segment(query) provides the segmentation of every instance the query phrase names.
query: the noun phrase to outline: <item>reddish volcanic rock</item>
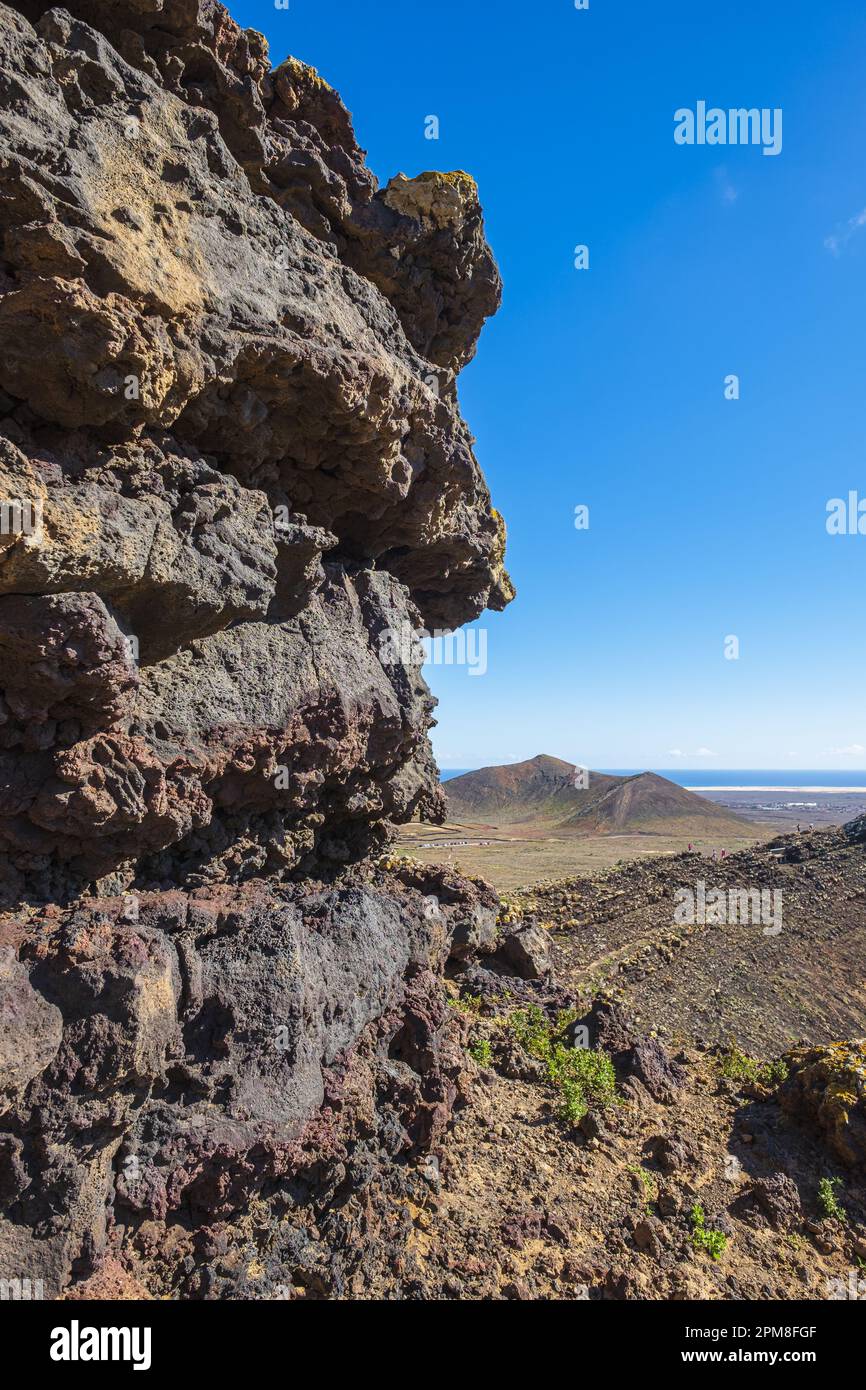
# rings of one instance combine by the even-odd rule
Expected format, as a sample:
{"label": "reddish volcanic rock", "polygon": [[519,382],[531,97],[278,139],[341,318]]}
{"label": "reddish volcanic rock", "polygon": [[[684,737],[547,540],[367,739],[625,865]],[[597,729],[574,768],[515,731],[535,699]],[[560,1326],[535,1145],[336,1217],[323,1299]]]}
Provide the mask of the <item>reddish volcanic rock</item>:
{"label": "reddish volcanic rock", "polygon": [[[379,191],[337,94],[310,68],[290,58],[272,72],[262,36],[239,28],[214,0],[72,0],[64,9],[27,0],[0,8],[0,511],[0,1087],[0,1265],[12,1277],[40,1279],[51,1297],[82,1287],[202,1297],[339,1293],[373,1255],[373,1212],[413,1183],[404,1161],[436,1142],[461,1086],[460,1019],[444,1008],[440,977],[454,943],[462,958],[495,934],[496,903],[487,891],[447,873],[372,868],[395,820],[442,817],[443,800],[428,738],[434,705],[408,635],[425,625],[451,628],[510,601],[503,535],[457,404],[455,383],[501,293],[474,183],[463,173],[395,179]],[[262,1202],[283,1234],[252,1259],[248,1212]]]}

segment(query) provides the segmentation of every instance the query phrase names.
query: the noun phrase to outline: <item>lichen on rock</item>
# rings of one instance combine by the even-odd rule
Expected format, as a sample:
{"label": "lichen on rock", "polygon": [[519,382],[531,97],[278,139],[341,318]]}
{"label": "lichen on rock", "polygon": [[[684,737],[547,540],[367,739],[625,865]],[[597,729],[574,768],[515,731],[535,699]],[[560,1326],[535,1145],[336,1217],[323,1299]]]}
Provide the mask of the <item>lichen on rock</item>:
{"label": "lichen on rock", "polygon": [[780,1092],[780,1099],[785,1108],[814,1125],[837,1157],[846,1165],[861,1167],[866,1163],[866,1038],[830,1043],[822,1046],[793,1049],[784,1059],[789,1069],[789,1077]]}

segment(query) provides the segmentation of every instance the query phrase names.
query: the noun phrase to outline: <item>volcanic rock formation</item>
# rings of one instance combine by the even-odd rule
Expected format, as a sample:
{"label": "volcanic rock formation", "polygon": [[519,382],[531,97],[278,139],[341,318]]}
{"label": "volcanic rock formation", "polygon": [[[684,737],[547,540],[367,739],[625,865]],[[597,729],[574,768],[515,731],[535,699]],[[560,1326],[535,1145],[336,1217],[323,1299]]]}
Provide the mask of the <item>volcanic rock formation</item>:
{"label": "volcanic rock formation", "polygon": [[[436,982],[452,946],[489,937],[497,916],[493,894],[453,875],[374,868],[392,822],[444,811],[428,735],[434,705],[416,660],[392,634],[459,625],[510,601],[503,535],[457,404],[455,382],[501,292],[473,181],[465,173],[399,176],[379,191],[337,94],[311,69],[291,58],[272,71],[262,36],[239,28],[215,0],[72,0],[64,9],[27,0],[0,8],[0,877],[0,1277],[42,1279],[49,1297],[135,1250],[152,1293],[252,1297],[275,1285],[341,1289],[367,1256],[376,1185],[410,1182],[398,1161],[432,1143],[460,1089],[460,1065]],[[279,1251],[266,1257],[251,1211],[266,1196],[283,1213]]]}

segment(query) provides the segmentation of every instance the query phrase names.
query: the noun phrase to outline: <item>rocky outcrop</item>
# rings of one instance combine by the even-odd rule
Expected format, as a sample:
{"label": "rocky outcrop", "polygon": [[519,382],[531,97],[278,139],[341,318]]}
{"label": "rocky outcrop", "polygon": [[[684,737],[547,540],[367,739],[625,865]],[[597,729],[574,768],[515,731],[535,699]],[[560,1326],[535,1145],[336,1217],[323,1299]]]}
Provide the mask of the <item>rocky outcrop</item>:
{"label": "rocky outcrop", "polygon": [[262,37],[240,29],[214,0],[72,0],[62,9],[27,0],[0,8],[0,679],[0,1082],[6,1107],[0,1122],[1,1274],[42,1279],[55,1296],[112,1264],[160,1295],[260,1296],[248,1266],[267,1254],[248,1217],[258,1202],[280,1207],[283,1284],[339,1293],[370,1255],[360,1232],[404,1161],[434,1144],[461,1084],[438,979],[453,947],[463,957],[495,932],[496,904],[488,891],[451,876],[372,868],[395,822],[444,810],[428,736],[434,704],[420,672],[419,628],[451,628],[510,601],[502,522],[491,503],[454,390],[501,289],[473,181],[465,173],[399,176],[379,191],[337,94],[311,69],[291,58],[272,71]]}
{"label": "rocky outcrop", "polygon": [[[376,195],[336,93],[292,60],[269,75],[258,36],[241,35],[218,5],[147,7],[84,3],[66,9],[4,9],[0,58],[9,97],[0,118],[3,238],[0,491],[38,516],[38,527],[7,525],[0,581],[0,643],[17,685],[3,699],[4,771],[13,790],[0,810],[0,843],[16,861],[9,894],[72,889],[179,845],[199,866],[219,840],[250,838],[259,870],[270,857],[306,870],[312,858],[339,862],[366,851],[383,821],[438,807],[426,737],[432,709],[406,647],[382,634],[456,625],[508,600],[501,521],[492,510],[454,395],[454,377],[498,299],[498,278],[483,237],[475,186],[464,176],[422,176]],[[51,649],[31,639],[18,670],[22,594],[43,605]],[[66,695],[56,704],[27,696],[47,660]],[[287,787],[274,787],[274,766],[295,761]],[[103,683],[104,708],[89,687]],[[74,717],[83,700],[92,717]]]}
{"label": "rocky outcrop", "polygon": [[[395,1181],[425,1185],[423,1175],[391,1172],[438,1144],[460,1088],[466,1053],[455,1045],[460,1023],[445,1001],[441,978],[453,935],[481,912],[496,920],[493,897],[454,877],[364,870],[344,875],[336,885],[251,882],[245,885],[84,900],[67,909],[45,908],[6,935],[0,1027],[0,1083],[6,1105],[0,1142],[0,1264],[20,1278],[41,1279],[50,1297],[62,1293],[73,1276],[97,1272],[107,1256],[118,1257],[154,1296],[277,1296],[276,1286],[299,1281],[278,1269],[288,1243],[316,1244],[319,1285],[337,1293],[371,1255],[364,1223]],[[248,1264],[266,1254],[273,1273],[256,1291],[246,1274]],[[325,1254],[334,1221],[351,1248]],[[247,1222],[252,1210],[258,1211],[258,1235]]]}
{"label": "rocky outcrop", "polygon": [[796,1049],[785,1056],[790,1075],[780,1093],[781,1102],[788,1111],[815,1127],[839,1161],[848,1166],[861,1169],[866,1162],[866,1038]]}

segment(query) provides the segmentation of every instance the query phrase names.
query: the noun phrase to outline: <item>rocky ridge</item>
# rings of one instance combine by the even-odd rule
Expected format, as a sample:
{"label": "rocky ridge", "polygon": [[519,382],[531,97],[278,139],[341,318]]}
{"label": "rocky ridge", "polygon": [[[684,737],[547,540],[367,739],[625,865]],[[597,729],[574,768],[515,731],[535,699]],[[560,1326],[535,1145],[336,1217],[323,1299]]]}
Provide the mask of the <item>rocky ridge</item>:
{"label": "rocky ridge", "polygon": [[[490,1300],[862,1300],[866,1254],[866,1049],[863,986],[866,874],[861,824],[785,838],[718,862],[687,854],[631,862],[597,875],[537,885],[504,900],[499,920],[504,941],[480,959],[450,966],[453,1006],[468,1024],[468,1050],[475,1063],[467,1103],[455,1114],[437,1185],[417,1211],[406,1276],[413,1298]],[[759,923],[675,923],[676,892],[700,879],[724,889],[777,886],[785,895],[782,933],[765,936]]]}

